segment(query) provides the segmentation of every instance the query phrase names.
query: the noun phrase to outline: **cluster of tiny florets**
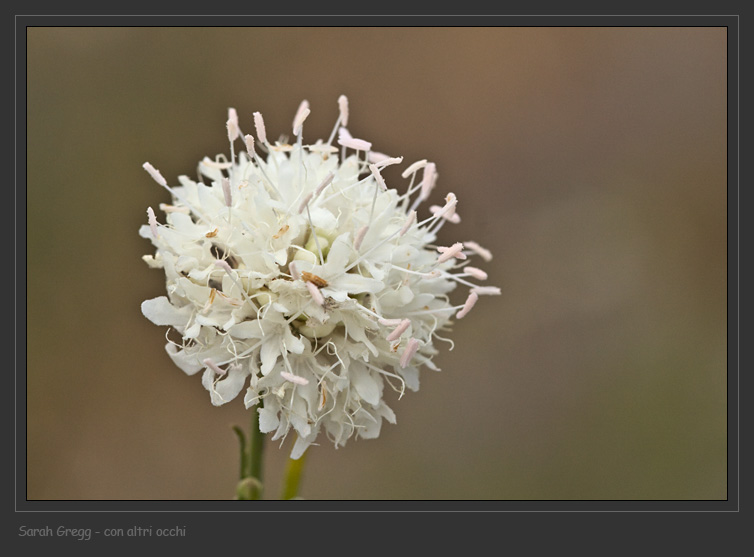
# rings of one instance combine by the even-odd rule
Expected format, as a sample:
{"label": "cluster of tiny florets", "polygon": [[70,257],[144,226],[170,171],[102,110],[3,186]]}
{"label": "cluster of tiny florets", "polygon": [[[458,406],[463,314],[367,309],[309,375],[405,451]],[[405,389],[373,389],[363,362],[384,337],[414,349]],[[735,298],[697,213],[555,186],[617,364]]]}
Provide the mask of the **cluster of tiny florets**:
{"label": "cluster of tiny florets", "polygon": [[[352,137],[347,128],[349,115],[347,98],[338,98],[339,116],[329,140],[303,144],[303,125],[311,109],[305,100],[293,119],[294,142],[269,142],[261,113],[254,113],[255,136],[242,134],[235,109],[230,109],[227,126],[231,157],[204,158],[198,165],[198,182],[181,175],[174,187],[149,163],[143,166],[172,196],[171,204],[160,204],[166,222],[160,223],[151,207],[139,235],[152,241],[157,252],[143,257],[149,266],[165,271],[167,295],[142,302],[143,314],[157,325],[168,326],[166,350],[176,365],[190,375],[202,372],[202,382],[215,405],[225,404],[245,390],[245,407],[257,406],[260,430],[282,440],[292,427],[298,435],[290,456],[298,459],[323,429],[337,448],[351,437],[377,438],[383,419],[395,423],[395,415],[382,398],[385,383],[401,394],[419,387],[419,368],[439,369],[431,361],[437,350],[434,343],[455,319],[463,318],[483,294],[499,294],[499,289],[473,283],[487,279],[486,272],[467,264],[472,254],[489,261],[490,251],[469,240],[442,247],[434,244],[438,230],[447,222],[460,222],[455,194],[447,193],[443,205],[429,206],[429,214],[422,220],[416,212],[434,189],[438,174],[434,163],[422,160],[409,165],[401,174],[409,182],[404,194],[388,187],[382,174],[384,167],[403,164],[403,157],[390,157],[372,150],[371,142]],[[470,289],[463,305],[452,305],[448,294],[460,285]],[[245,147],[234,151],[241,140]]]}

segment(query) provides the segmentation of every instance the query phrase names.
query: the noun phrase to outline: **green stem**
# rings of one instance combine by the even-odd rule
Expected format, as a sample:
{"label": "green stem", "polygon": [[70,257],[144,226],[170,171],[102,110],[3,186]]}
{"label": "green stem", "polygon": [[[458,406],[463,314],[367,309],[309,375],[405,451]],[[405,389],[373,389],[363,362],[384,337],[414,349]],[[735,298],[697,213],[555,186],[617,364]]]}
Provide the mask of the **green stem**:
{"label": "green stem", "polygon": [[289,458],[286,468],[282,493],[281,498],[283,500],[289,500],[297,497],[300,485],[301,477],[307,453],[306,452],[298,459]]}
{"label": "green stem", "polygon": [[231,427],[236,434],[239,440],[240,454],[240,480],[243,480],[247,475],[249,455],[246,445],[246,441],[245,434],[239,426],[235,425]]}
{"label": "green stem", "polygon": [[252,488],[252,500],[262,499],[263,465],[264,434],[259,429],[259,419],[258,412],[252,411],[251,431],[249,441],[248,476],[259,481],[259,487]]}

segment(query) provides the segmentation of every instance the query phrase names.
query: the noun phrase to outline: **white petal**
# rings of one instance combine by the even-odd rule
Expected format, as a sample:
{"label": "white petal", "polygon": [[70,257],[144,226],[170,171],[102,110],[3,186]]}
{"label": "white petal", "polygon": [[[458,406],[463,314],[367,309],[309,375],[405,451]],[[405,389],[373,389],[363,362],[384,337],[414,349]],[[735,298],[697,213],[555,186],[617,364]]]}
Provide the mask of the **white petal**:
{"label": "white petal", "polygon": [[262,365],[261,370],[262,374],[266,375],[271,372],[277,361],[280,351],[278,340],[279,339],[275,338],[262,344],[260,352],[260,357]]}
{"label": "white petal", "polygon": [[177,308],[171,304],[166,296],[161,296],[156,298],[144,301],[141,305],[141,309],[144,316],[155,324],[162,326],[185,327],[191,314],[191,309],[188,305],[181,308]]}
{"label": "white petal", "polygon": [[380,387],[378,383],[374,378],[369,371],[359,366],[352,365],[348,372],[351,374],[352,383],[360,397],[369,404],[378,405],[380,398]]}

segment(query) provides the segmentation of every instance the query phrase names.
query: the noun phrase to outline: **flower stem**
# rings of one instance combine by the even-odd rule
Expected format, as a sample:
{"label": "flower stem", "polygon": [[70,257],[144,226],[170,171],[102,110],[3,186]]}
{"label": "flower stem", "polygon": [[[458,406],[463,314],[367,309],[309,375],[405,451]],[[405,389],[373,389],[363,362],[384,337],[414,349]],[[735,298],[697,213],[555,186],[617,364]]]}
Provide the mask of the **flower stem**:
{"label": "flower stem", "polygon": [[251,429],[249,441],[248,477],[255,478],[259,483],[259,487],[252,488],[251,500],[258,500],[262,498],[263,464],[264,435],[259,428],[259,417],[257,412],[252,412]]}
{"label": "flower stem", "polygon": [[307,452],[303,452],[305,453],[298,459],[289,458],[286,468],[281,499],[284,500],[289,500],[297,497],[301,479],[302,471],[304,466]]}

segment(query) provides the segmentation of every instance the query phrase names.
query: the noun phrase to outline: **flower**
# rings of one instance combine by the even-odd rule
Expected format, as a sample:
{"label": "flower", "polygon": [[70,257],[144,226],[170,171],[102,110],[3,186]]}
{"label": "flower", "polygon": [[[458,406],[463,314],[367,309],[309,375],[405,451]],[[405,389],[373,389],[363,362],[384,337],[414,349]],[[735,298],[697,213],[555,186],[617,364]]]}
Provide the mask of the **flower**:
{"label": "flower", "polygon": [[[183,175],[173,187],[149,162],[143,168],[172,195],[172,204],[160,204],[166,222],[160,223],[151,207],[139,234],[153,243],[157,252],[143,258],[150,267],[164,270],[167,294],[142,302],[142,313],[156,325],[171,327],[179,336],[169,334],[165,350],[176,365],[189,375],[202,372],[202,382],[215,405],[227,404],[245,389],[245,407],[257,406],[260,430],[280,440],[293,428],[298,435],[290,457],[298,459],[322,431],[338,448],[351,437],[374,438],[379,435],[383,419],[395,424],[395,415],[382,396],[386,384],[401,394],[419,388],[419,368],[439,369],[431,360],[438,352],[435,343],[454,317],[464,318],[481,294],[499,294],[499,288],[478,286],[467,279],[486,280],[486,273],[467,264],[471,255],[492,256],[475,242],[458,242],[448,247],[434,245],[438,230],[447,222],[458,222],[456,195],[447,193],[444,206],[433,206],[428,217],[417,221],[417,210],[435,188],[438,175],[434,163],[423,160],[409,165],[401,175],[410,181],[404,193],[388,187],[381,172],[389,165],[402,164],[403,159],[374,152],[369,142],[352,136],[344,126],[348,121],[348,102],[345,96],[338,98],[339,116],[329,140],[303,144],[303,126],[310,111],[308,102],[302,102],[293,122],[295,143],[269,142],[261,113],[253,114],[257,138],[243,135],[246,150],[234,151],[242,134],[235,109],[230,109],[227,127],[231,157],[204,158],[198,165],[199,183]],[[471,289],[465,304],[453,305],[448,295],[460,284]]]}

